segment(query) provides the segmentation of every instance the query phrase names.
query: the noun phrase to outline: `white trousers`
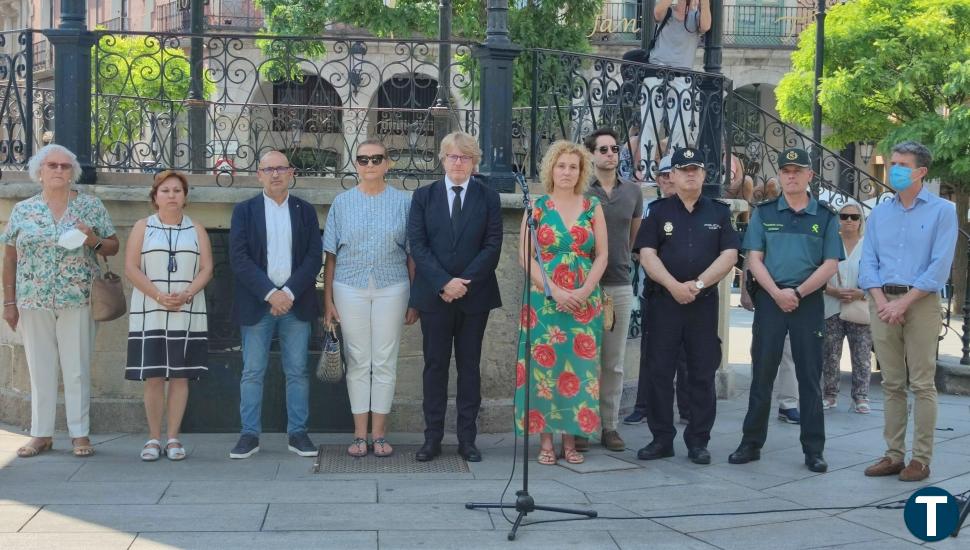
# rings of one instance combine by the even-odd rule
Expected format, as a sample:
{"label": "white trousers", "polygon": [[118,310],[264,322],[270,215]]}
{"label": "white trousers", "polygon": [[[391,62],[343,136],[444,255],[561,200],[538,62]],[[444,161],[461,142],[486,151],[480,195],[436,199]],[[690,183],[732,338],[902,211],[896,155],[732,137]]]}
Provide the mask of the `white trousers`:
{"label": "white trousers", "polygon": [[644,160],[648,174],[655,170],[656,156],[660,140],[666,136],[669,142],[663,153],[670,151],[672,147],[681,148],[695,145],[697,126],[695,122],[697,107],[696,86],[692,85],[688,77],[677,77],[668,80],[657,77],[648,77],[643,80],[645,101],[641,109],[641,129],[640,140]]}
{"label": "white trousers", "polygon": [[798,408],[799,404],[798,395],[798,386],[790,342],[790,338],[786,335],[782,358],[779,364],[779,368],[776,377],[775,386],[778,396],[778,403],[780,408],[785,409]]}
{"label": "white trousers", "polygon": [[616,320],[613,331],[604,330],[601,345],[600,398],[600,411],[603,430],[616,430],[617,426],[620,401],[622,395],[625,358],[625,354],[634,298],[632,283],[620,285],[603,286],[603,290],[613,297]]}
{"label": "white trousers", "polygon": [[58,385],[58,369],[62,373],[66,419],[69,433],[72,438],[89,436],[90,362],[95,336],[94,324],[89,305],[81,308],[54,310],[20,309],[19,329],[22,334],[31,383],[31,437],[50,437],[54,435]]}
{"label": "white trousers", "polygon": [[340,319],[347,369],[346,379],[352,414],[374,413],[385,414],[390,412],[395,389],[397,360],[404,320],[409,297],[409,283],[405,282],[378,289],[371,278],[367,288],[361,289],[335,282],[333,288],[333,299]]}

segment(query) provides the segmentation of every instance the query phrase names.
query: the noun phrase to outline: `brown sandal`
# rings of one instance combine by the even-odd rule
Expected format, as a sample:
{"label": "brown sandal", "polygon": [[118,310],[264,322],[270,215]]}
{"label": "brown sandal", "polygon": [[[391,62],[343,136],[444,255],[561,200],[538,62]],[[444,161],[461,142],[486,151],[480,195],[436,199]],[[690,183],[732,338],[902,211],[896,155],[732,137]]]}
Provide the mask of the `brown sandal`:
{"label": "brown sandal", "polygon": [[52,439],[48,439],[38,447],[32,446],[28,443],[17,450],[17,456],[23,458],[30,458],[52,449]]}
{"label": "brown sandal", "polygon": [[576,465],[584,463],[585,459],[584,455],[576,450],[575,448],[569,448],[563,447],[563,456],[567,463],[571,464]]}
{"label": "brown sandal", "polygon": [[[90,439],[87,437],[80,437],[78,438],[72,438],[73,454],[77,457],[87,457],[91,456],[95,453],[95,449],[90,443]],[[86,443],[76,443],[79,441],[86,441]]]}
{"label": "brown sandal", "polygon": [[537,462],[541,465],[557,465],[557,458],[554,449],[540,448],[537,458]]}

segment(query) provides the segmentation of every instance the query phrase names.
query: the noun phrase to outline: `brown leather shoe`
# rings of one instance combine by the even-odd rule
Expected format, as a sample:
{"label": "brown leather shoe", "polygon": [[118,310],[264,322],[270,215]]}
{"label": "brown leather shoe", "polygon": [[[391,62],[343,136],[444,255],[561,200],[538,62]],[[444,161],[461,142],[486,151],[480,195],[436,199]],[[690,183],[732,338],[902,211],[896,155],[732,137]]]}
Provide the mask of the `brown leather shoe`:
{"label": "brown leather shoe", "polygon": [[930,470],[929,466],[917,460],[911,460],[909,464],[899,473],[899,479],[902,481],[921,481],[927,478],[930,474]]}
{"label": "brown leather shoe", "polygon": [[611,451],[618,452],[624,451],[626,449],[624,441],[616,430],[603,430],[601,436],[601,442],[604,447]]}
{"label": "brown leather shoe", "polygon": [[587,452],[589,449],[589,441],[587,437],[575,436],[575,450],[581,452]]}
{"label": "brown leather shoe", "polygon": [[894,462],[890,457],[884,456],[877,462],[867,468],[864,472],[865,476],[872,477],[879,477],[899,474],[905,467],[903,461]]}

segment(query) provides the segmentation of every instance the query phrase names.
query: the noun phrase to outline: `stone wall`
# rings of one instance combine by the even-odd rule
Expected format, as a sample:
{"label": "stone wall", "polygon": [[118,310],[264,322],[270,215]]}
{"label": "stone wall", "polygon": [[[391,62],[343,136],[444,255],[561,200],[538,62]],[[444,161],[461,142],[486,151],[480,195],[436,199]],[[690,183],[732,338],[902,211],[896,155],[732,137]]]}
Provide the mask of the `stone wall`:
{"label": "stone wall", "polygon": [[[505,306],[492,312],[484,342],[482,364],[482,409],[479,428],[483,432],[505,432],[511,428],[518,314],[523,278],[517,259],[517,234],[522,217],[521,198],[517,195],[502,195],[505,239],[498,274]],[[99,324],[92,366],[92,430],[96,432],[124,431],[136,432],[145,430],[141,383],[123,380],[126,350],[127,316],[115,321]],[[391,416],[392,430],[418,433],[423,430],[421,374],[423,368],[420,323],[405,329],[400,355],[394,409]],[[29,379],[20,336],[4,324],[0,329],[0,421],[22,426],[29,425]],[[115,225],[123,247],[133,223],[152,212],[147,197],[147,175],[99,174],[99,184],[86,189],[103,200]],[[187,214],[210,229],[227,229],[233,205],[260,192],[253,177],[236,178],[236,186],[229,188],[214,187],[212,176],[193,177]],[[0,192],[0,222],[5,224],[15,203],[36,193],[39,187],[28,182],[25,173],[4,172]],[[301,178],[292,193],[317,205],[322,227],[329,205],[342,188],[332,180]],[[628,340],[626,365],[627,379],[623,407],[631,407],[634,400],[639,361],[639,339]],[[447,428],[454,429],[454,372],[452,368]],[[114,272],[123,273],[123,253],[109,259]],[[58,429],[64,429],[62,406],[58,413]]]}

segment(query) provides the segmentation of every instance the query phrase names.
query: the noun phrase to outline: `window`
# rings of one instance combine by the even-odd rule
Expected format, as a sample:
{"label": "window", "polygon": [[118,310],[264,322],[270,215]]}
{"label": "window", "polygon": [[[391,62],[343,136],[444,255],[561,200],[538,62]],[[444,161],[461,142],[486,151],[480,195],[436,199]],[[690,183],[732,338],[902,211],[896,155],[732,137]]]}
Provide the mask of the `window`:
{"label": "window", "polygon": [[316,75],[305,75],[301,81],[295,80],[278,81],[273,84],[273,131],[291,131],[297,129],[310,133],[338,133],[342,131],[342,102],[336,90],[330,83]]}
{"label": "window", "polygon": [[414,139],[418,136],[434,136],[434,125],[428,108],[432,106],[437,94],[437,81],[425,75],[417,74],[396,76],[384,82],[378,92],[378,112],[377,133],[383,135],[409,136],[409,139]]}

